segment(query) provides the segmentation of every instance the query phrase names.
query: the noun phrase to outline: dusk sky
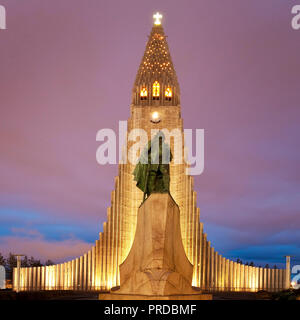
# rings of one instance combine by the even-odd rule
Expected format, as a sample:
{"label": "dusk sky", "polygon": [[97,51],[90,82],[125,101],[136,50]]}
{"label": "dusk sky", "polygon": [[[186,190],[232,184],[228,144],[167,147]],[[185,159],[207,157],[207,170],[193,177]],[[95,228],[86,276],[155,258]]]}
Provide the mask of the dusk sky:
{"label": "dusk sky", "polygon": [[111,1],[91,0],[0,0],[7,10],[7,30],[0,31],[0,253],[23,253],[44,260],[48,258],[58,262],[81,255],[92,246],[102,228],[117,172],[117,165],[100,166],[96,161],[96,132],[103,128],[118,129],[118,120],[127,120],[130,115],[131,90],[152,24],[152,14],[158,10],[164,15],[163,24],[180,85],[182,114],[185,129],[205,129],[205,168],[203,174],[195,177],[195,187],[202,222],[209,239],[218,252],[227,258],[253,261],[258,265],[268,264],[282,266],[288,253],[296,257],[291,264],[300,263],[300,150],[299,146],[300,100],[300,32],[291,27],[291,8],[298,2],[294,0],[167,0],[161,1],[127,0]]}

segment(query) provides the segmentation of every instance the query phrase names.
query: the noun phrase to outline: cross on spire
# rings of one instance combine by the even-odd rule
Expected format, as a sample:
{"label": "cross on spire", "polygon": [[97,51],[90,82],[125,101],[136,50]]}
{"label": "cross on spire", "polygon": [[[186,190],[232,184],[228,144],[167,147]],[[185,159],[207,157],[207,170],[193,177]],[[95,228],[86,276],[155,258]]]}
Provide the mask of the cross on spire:
{"label": "cross on spire", "polygon": [[153,15],[154,23],[156,25],[161,25],[161,20],[163,16],[163,15],[158,12],[157,13]]}

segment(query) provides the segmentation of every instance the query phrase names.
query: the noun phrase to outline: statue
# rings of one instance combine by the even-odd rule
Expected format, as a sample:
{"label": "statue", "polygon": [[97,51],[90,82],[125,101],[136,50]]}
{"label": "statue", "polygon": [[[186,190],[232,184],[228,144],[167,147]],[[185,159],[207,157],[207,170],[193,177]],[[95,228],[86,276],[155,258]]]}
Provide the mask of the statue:
{"label": "statue", "polygon": [[144,192],[143,200],[145,200],[146,196],[149,197],[151,193],[155,192],[164,193],[169,193],[170,187],[170,179],[169,164],[172,160],[172,154],[169,145],[164,141],[165,137],[162,131],[159,131],[153,139],[149,141],[147,145],[144,149],[140,157],[133,173],[134,179],[137,183],[137,187]]}

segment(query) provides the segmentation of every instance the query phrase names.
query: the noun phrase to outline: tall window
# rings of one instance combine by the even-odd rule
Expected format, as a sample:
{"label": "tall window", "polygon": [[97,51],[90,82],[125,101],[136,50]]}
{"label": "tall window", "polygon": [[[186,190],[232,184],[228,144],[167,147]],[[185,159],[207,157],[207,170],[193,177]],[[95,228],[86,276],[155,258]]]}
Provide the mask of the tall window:
{"label": "tall window", "polygon": [[160,92],[160,85],[158,81],[155,81],[153,84],[152,94],[153,96],[153,100],[159,100]]}
{"label": "tall window", "polygon": [[165,91],[165,100],[170,101],[171,101],[172,97],[172,90],[169,86]]}
{"label": "tall window", "polygon": [[148,92],[147,93],[147,88],[143,87],[140,92],[141,101],[142,100],[147,100]]}

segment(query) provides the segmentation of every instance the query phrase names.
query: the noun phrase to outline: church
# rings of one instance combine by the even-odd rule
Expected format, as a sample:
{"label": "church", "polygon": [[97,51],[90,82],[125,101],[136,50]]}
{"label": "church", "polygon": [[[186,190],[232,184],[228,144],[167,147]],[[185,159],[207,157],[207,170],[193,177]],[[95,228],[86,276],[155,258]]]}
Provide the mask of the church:
{"label": "church", "polygon": [[[13,287],[15,291],[54,290],[76,290],[107,291],[120,285],[120,272],[119,267],[124,261],[128,255],[132,246],[136,231],[137,217],[138,208],[143,200],[143,193],[136,186],[133,176],[134,165],[130,163],[119,163],[118,168],[118,173],[114,181],[114,189],[111,194],[111,204],[107,211],[107,220],[103,225],[103,231],[99,233],[99,237],[89,251],[77,258],[57,265],[38,267],[14,268]],[[278,269],[264,268],[246,265],[230,260],[223,256],[212,245],[203,229],[203,224],[200,219],[200,210],[197,205],[197,195],[194,189],[194,181],[192,175],[186,175],[187,163],[176,164],[172,161],[170,165],[170,193],[180,209],[180,225],[182,241],[186,256],[193,267],[192,280],[191,285],[205,291],[256,291],[260,290],[277,291],[289,288],[290,284],[290,272],[289,257],[285,269]],[[181,117],[180,88],[161,21],[162,16],[156,13],[150,35],[145,50],[144,55],[138,69],[132,92],[132,97],[128,122],[128,132],[136,128],[143,128],[149,136],[152,129],[177,129],[183,132],[183,121]],[[131,146],[129,142],[126,147],[128,152]],[[173,145],[171,149],[174,155]]]}

